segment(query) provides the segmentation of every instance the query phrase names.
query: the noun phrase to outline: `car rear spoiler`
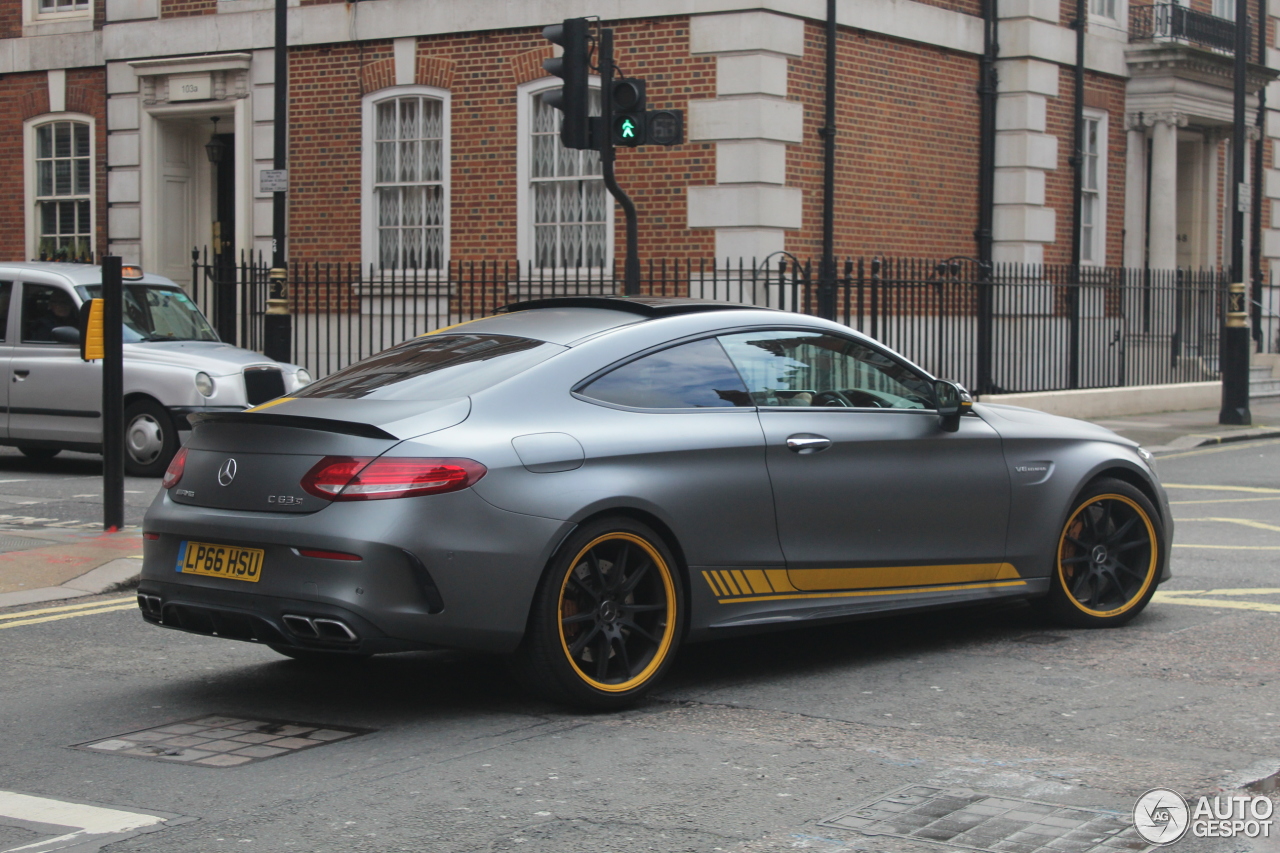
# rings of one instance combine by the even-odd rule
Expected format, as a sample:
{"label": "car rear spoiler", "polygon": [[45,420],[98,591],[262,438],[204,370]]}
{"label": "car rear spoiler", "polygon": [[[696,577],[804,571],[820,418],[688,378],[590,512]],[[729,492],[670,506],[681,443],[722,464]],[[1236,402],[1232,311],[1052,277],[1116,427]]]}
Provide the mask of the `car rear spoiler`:
{"label": "car rear spoiler", "polygon": [[243,411],[245,412],[208,412],[193,414],[189,418],[193,425],[202,423],[247,424],[276,426],[327,432],[361,437],[397,441],[398,437],[374,425],[307,416]]}

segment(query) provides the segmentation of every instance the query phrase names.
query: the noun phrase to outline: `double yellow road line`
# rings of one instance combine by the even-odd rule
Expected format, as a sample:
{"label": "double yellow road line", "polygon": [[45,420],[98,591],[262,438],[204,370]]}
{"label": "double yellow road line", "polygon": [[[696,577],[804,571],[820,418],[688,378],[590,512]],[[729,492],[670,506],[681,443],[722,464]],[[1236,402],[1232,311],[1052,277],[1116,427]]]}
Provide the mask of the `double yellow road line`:
{"label": "double yellow road line", "polygon": [[136,597],[130,596],[78,604],[30,610],[0,615],[0,630],[9,628],[73,618],[101,613],[137,608]]}

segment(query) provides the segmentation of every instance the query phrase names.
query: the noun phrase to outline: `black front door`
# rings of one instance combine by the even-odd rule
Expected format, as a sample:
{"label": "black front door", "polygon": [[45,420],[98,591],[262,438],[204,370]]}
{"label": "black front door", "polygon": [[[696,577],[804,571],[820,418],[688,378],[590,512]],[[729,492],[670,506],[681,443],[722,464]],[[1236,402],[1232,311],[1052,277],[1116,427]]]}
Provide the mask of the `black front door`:
{"label": "black front door", "polygon": [[214,324],[221,339],[232,344],[237,344],[237,291],[234,235],[236,230],[235,213],[236,200],[235,183],[235,134],[215,134],[210,142],[221,142],[220,161],[214,164],[214,202],[215,218],[212,236],[215,303]]}

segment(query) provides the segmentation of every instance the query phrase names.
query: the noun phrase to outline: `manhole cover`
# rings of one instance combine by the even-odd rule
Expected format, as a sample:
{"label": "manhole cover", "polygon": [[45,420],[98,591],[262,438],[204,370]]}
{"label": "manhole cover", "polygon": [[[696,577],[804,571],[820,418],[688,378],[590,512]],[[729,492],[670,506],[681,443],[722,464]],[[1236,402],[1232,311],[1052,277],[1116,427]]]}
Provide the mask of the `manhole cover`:
{"label": "manhole cover", "polygon": [[8,552],[25,550],[57,544],[48,540],[0,534],[0,552]]}
{"label": "manhole cover", "polygon": [[70,748],[147,759],[219,767],[238,766],[340,741],[371,732],[366,729],[216,715],[162,725],[76,745]]}
{"label": "manhole cover", "polygon": [[874,801],[822,821],[823,826],[852,830],[871,835],[886,835],[992,853],[1115,853],[1122,850],[1145,850],[1150,846],[1138,836],[1126,816],[1104,811],[981,794],[965,789],[946,789],[928,786],[906,786]]}

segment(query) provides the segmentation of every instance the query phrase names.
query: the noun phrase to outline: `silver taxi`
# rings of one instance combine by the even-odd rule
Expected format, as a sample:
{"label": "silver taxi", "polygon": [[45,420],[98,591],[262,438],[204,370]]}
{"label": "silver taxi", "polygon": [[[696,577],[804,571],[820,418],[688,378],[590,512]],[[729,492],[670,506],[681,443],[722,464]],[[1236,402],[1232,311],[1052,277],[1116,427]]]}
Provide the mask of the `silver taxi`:
{"label": "silver taxi", "polygon": [[[181,287],[168,279],[134,270],[124,281],[124,384],[126,472],[134,476],[161,476],[180,444],[179,430],[189,430],[188,416],[203,411],[237,411],[297,390],[312,380],[305,369],[221,342],[208,320]],[[80,359],[78,317],[82,302],[101,295],[101,267],[87,264],[23,262],[0,264],[0,367],[10,376],[0,392],[0,445],[14,446],[30,458],[48,459],[65,449],[100,453],[102,440],[101,362]]]}

